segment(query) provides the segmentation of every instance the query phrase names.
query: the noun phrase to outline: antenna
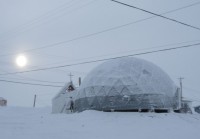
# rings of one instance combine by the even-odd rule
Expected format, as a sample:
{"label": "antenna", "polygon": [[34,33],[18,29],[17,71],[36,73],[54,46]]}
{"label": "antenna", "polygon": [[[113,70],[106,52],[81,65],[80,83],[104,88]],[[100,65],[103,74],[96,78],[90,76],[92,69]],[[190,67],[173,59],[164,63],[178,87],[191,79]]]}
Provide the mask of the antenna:
{"label": "antenna", "polygon": [[71,84],[72,82],[72,76],[75,76],[71,74],[71,71],[69,75]]}
{"label": "antenna", "polygon": [[33,106],[34,108],[36,104],[36,97],[37,97],[35,93],[34,97],[34,101]]}
{"label": "antenna", "polygon": [[78,82],[79,80],[79,87],[81,84],[81,78],[80,76]]}

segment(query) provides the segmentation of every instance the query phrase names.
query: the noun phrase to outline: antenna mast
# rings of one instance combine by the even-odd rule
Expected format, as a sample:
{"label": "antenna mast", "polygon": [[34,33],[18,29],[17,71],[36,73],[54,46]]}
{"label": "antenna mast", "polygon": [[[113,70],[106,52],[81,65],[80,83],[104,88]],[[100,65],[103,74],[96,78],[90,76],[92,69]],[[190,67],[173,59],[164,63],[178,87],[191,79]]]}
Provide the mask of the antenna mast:
{"label": "antenna mast", "polygon": [[71,71],[69,75],[71,84],[72,82],[72,76],[75,76],[71,74]]}

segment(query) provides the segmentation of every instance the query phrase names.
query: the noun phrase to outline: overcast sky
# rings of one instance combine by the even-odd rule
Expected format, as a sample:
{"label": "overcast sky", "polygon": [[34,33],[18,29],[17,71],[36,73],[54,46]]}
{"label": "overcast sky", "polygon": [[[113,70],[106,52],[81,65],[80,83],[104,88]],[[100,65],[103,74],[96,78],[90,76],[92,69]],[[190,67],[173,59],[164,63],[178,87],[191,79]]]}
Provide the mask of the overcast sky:
{"label": "overcast sky", "polygon": [[[200,42],[200,30],[195,29],[158,17],[153,18],[136,23],[120,28],[95,35],[85,38],[80,39],[80,37],[102,31],[111,28],[147,18],[153,15],[106,0],[0,0],[0,60],[0,74],[26,70],[56,66],[119,56],[144,52],[148,51],[174,47],[196,43]],[[184,97],[200,102],[200,66],[199,62],[200,58],[200,46],[138,56],[137,57],[150,61],[162,68],[179,87],[178,77],[184,77],[183,84],[184,88],[183,93]],[[12,81],[63,86],[65,82],[69,82],[69,72],[73,74],[73,81],[76,85],[79,77],[84,78],[93,68],[102,62],[87,64],[56,69],[9,75],[0,75],[0,79]],[[21,106],[32,107],[34,94],[38,95],[36,106],[41,107],[46,106],[50,106],[52,97],[62,88],[58,87],[44,87],[0,82],[0,97],[7,98],[9,106]],[[160,14],[198,2],[198,0],[119,0],[123,2]],[[200,3],[193,6],[164,15],[166,16],[200,28],[200,20],[199,16],[200,10]],[[22,69],[16,66],[15,59],[19,53],[27,56],[28,60],[28,65]],[[42,47],[64,41],[68,42],[42,49],[32,50],[36,48]],[[69,41],[75,38],[77,40]]]}

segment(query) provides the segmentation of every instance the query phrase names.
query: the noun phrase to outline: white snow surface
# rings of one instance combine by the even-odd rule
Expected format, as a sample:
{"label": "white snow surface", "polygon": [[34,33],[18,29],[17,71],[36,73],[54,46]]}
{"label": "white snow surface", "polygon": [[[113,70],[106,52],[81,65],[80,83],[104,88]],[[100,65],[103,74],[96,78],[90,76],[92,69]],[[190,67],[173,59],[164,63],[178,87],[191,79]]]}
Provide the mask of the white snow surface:
{"label": "white snow surface", "polygon": [[51,108],[32,108],[10,107],[0,107],[0,138],[3,139],[131,139],[129,138],[141,139],[200,139],[200,132],[199,134],[200,127],[200,114],[187,114],[167,113],[157,114],[159,113],[154,113],[118,112],[109,112],[89,111],[85,111],[81,113],[67,114],[51,114]]}

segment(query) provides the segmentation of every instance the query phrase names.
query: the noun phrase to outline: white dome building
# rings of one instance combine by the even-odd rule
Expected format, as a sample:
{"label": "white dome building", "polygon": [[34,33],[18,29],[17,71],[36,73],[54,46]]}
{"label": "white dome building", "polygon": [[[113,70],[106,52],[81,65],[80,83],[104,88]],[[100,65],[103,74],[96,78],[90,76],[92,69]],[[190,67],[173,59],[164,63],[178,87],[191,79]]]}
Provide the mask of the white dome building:
{"label": "white dome building", "polygon": [[98,66],[87,75],[82,84],[76,93],[77,93],[75,100],[75,110],[80,112],[89,109],[108,111],[113,110],[119,111],[134,110],[154,109],[160,110],[179,109],[179,90],[174,83],[170,78],[165,72],[155,65],[151,63],[144,60],[128,57],[130,58],[125,58],[112,60],[104,63]]}

